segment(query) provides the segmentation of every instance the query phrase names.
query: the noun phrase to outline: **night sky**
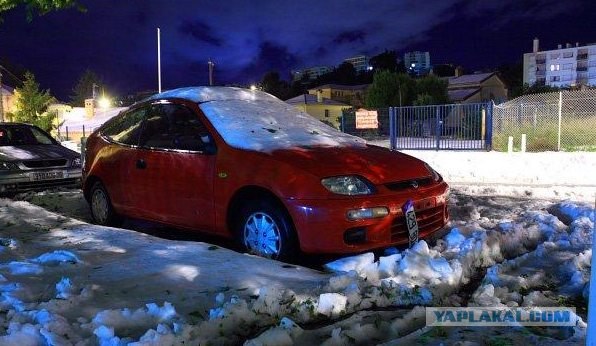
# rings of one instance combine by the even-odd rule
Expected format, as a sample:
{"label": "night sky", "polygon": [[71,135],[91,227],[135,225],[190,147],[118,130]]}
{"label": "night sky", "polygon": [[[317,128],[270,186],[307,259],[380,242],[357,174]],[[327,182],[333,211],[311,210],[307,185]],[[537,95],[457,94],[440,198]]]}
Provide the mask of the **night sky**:
{"label": "night sky", "polygon": [[360,54],[376,55],[386,49],[396,50],[401,57],[405,51],[416,50],[430,51],[432,64],[449,63],[463,65],[467,72],[521,61],[523,53],[531,51],[533,37],[539,37],[541,49],[555,49],[558,43],[586,44],[596,42],[596,1],[592,0],[385,0],[381,1],[321,0],[261,1],[221,0],[217,1],[99,0],[81,0],[85,13],[70,9],[50,13],[27,22],[24,7],[2,13],[4,21],[0,26],[0,56],[33,72],[44,89],[48,88],[61,100],[67,101],[77,80],[87,67],[101,76],[109,92],[119,95],[157,88],[156,28],[161,27],[163,89],[208,83],[207,61],[210,57],[215,63],[215,83],[220,84],[257,82],[268,70],[277,70],[287,80],[291,69],[321,65],[338,65],[344,58]]}

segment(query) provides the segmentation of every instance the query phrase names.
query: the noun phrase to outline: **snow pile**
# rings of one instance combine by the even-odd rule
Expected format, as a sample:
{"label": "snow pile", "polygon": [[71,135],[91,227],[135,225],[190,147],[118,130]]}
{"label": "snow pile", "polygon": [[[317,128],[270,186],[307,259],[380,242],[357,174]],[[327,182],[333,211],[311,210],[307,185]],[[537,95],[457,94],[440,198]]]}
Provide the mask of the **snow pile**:
{"label": "snow pile", "polygon": [[93,319],[89,325],[83,325],[83,328],[90,328],[97,337],[100,344],[105,345],[113,345],[124,344],[132,342],[141,335],[147,334],[146,331],[156,327],[157,333],[163,334],[177,328],[177,324],[175,322],[178,318],[175,308],[169,303],[165,302],[162,308],[153,303],[147,304],[145,308],[141,308],[133,311],[129,309],[115,310],[107,310],[99,312]]}
{"label": "snow pile", "polygon": [[[191,258],[206,245],[200,243],[186,249],[180,242],[166,244],[168,248],[154,245],[166,241],[104,227],[98,233],[89,225],[75,227],[73,232],[63,229],[51,231],[63,249],[50,249],[45,245],[28,248],[30,241],[12,241],[24,226],[17,223],[9,228],[12,233],[2,236],[0,258],[0,344],[98,344],[102,345],[237,344],[260,345],[378,343],[394,339],[400,341],[420,338],[429,330],[424,328],[424,306],[530,306],[534,305],[575,306],[582,315],[591,261],[590,241],[594,225],[594,208],[567,202],[551,208],[532,207],[531,211],[521,212],[510,206],[499,208],[476,205],[474,201],[455,195],[452,201],[462,211],[475,217],[454,221],[448,234],[432,246],[421,240],[410,249],[389,251],[378,259],[371,253],[345,258],[325,265],[334,274],[324,277],[323,285],[295,293],[291,284],[279,288],[265,281],[256,292],[243,281],[242,286],[216,288],[206,294],[208,305],[183,312],[186,300],[201,293],[191,284],[194,280],[203,286],[210,278],[203,275],[209,266],[223,269],[222,258],[228,259],[237,272],[245,262],[255,263],[245,281],[258,281],[260,270],[284,272],[277,263],[236,254],[220,248],[200,253],[206,265],[197,267]],[[165,256],[175,256],[176,261],[160,267],[157,271],[168,273],[168,281],[142,287],[151,293],[140,299],[122,292],[156,274],[151,267],[172,259]],[[118,292],[96,283],[116,273],[106,270],[109,265],[122,266],[113,282]],[[585,328],[583,322],[565,332],[565,340],[576,341],[583,337]],[[178,275],[175,268],[193,268],[193,275]],[[320,277],[302,272],[299,277],[313,281]],[[81,244],[75,252],[66,247],[67,242]],[[95,256],[90,256],[90,250],[101,245],[102,252]],[[48,233],[35,230],[32,237],[49,237]],[[112,308],[100,308],[107,302],[120,305]],[[75,271],[85,271],[85,276],[74,276]],[[175,290],[156,297],[164,289]],[[2,208],[0,218],[8,213]],[[32,285],[44,281],[43,287]],[[105,261],[93,264],[99,258]]]}

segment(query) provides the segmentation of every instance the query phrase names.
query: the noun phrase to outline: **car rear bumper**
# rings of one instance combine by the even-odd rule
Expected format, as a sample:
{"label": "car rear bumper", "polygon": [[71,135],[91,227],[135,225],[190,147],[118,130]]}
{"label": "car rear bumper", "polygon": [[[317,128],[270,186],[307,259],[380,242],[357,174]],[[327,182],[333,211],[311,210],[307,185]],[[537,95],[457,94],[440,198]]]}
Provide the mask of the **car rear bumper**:
{"label": "car rear bumper", "polygon": [[[327,200],[286,200],[297,231],[302,251],[309,253],[354,253],[387,247],[408,244],[408,232],[402,207],[409,199],[413,200],[419,229],[419,239],[434,238],[447,223],[449,217],[447,208],[449,189],[447,184],[443,182],[431,188],[413,193],[398,193],[382,196],[372,196]],[[375,207],[387,207],[390,215],[374,219],[350,220],[346,216],[349,210]]]}
{"label": "car rear bumper", "polygon": [[[56,187],[81,187],[81,168],[76,169],[53,169],[29,171],[5,172],[0,172],[0,194],[9,194],[34,190],[41,190]],[[40,175],[35,173],[43,173]]]}

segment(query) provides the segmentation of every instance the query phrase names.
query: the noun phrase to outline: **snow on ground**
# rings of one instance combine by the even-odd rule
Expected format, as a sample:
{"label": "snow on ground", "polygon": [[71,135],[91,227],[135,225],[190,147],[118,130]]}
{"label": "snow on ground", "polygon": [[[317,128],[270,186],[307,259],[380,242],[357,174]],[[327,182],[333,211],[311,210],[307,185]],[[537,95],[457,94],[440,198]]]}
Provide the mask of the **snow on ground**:
{"label": "snow on ground", "polygon": [[[452,344],[464,340],[474,344],[575,344],[584,343],[587,289],[589,282],[592,233],[594,229],[594,208],[591,204],[565,201],[550,201],[518,195],[513,198],[462,192],[461,184],[454,187],[450,202],[451,223],[445,236],[434,245],[421,241],[410,249],[389,249],[385,255],[362,254],[327,263],[325,272],[254,257],[203,242],[163,239],[139,232],[89,225],[89,212],[80,193],[68,190],[18,195],[19,202],[0,198],[0,345],[96,345],[244,344],[259,345],[321,344],[325,345],[362,344]],[[425,327],[425,306],[501,306],[574,306],[581,321],[576,327],[540,328]],[[471,173],[454,173],[463,166],[431,157],[428,161],[449,180],[452,176],[472,177]],[[585,186],[591,184],[592,176],[577,176]],[[494,177],[504,177],[506,169],[492,173]],[[578,161],[574,167],[592,164]],[[584,196],[576,190],[571,196]]]}
{"label": "snow on ground", "polygon": [[596,152],[557,152],[523,153],[443,151],[403,151],[427,162],[443,175],[450,185],[459,187],[463,191],[473,194],[530,197],[548,199],[571,199],[577,201],[595,202],[596,192]]}

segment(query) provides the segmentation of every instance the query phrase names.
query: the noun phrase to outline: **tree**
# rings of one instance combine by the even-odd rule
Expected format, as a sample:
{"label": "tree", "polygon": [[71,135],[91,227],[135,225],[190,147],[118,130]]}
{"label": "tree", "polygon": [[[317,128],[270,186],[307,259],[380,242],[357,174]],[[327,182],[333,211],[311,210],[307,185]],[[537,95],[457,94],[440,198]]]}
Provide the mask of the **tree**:
{"label": "tree", "polygon": [[386,50],[382,53],[374,56],[370,59],[370,64],[375,71],[381,70],[385,70],[393,72],[398,72],[397,54],[394,50],[390,51]]}
{"label": "tree", "polygon": [[536,83],[530,86],[527,82],[522,87],[520,95],[516,95],[518,96],[530,94],[537,94],[542,93],[557,92],[561,90],[562,89],[557,87],[541,84]]}
{"label": "tree", "polygon": [[448,83],[447,81],[432,75],[430,75],[416,80],[416,92],[417,96],[414,102],[415,105],[423,105],[442,104],[449,103],[449,99],[447,91]]}
{"label": "tree", "polygon": [[281,79],[279,73],[276,71],[270,71],[265,74],[262,79],[260,84],[263,91],[265,91],[281,99],[287,99],[290,94],[290,88],[287,82]]}
{"label": "tree", "polygon": [[347,62],[344,62],[338,66],[334,71],[336,82],[340,84],[347,85],[353,85],[356,81],[357,73],[353,65]]}
{"label": "tree", "polygon": [[366,107],[370,108],[374,108],[411,105],[414,97],[416,84],[408,75],[389,71],[382,70],[375,72],[373,82],[370,87],[366,99]]}
{"label": "tree", "polygon": [[98,87],[102,85],[101,79],[91,70],[87,69],[81,76],[79,80],[73,89],[74,94],[70,96],[71,100],[70,105],[77,107],[83,107],[84,105],[85,99],[90,99],[93,95],[93,91],[94,85]]}
{"label": "tree", "polygon": [[47,110],[50,104],[56,102],[56,99],[51,95],[49,90],[39,90],[40,84],[35,80],[35,76],[30,72],[26,72],[25,79],[22,88],[16,88],[15,93],[17,96],[15,104],[17,111],[11,115],[14,121],[27,123],[35,125],[44,130],[49,132],[56,128],[55,120],[57,117],[57,112],[48,112]]}
{"label": "tree", "polygon": [[75,7],[76,7],[81,11],[85,11],[85,8],[80,5],[74,0],[4,0],[0,2],[0,13],[10,10],[20,5],[25,5],[26,9],[27,20],[31,22],[34,12],[40,15],[43,15],[52,11]]}
{"label": "tree", "polygon": [[514,64],[504,64],[499,66],[497,70],[500,78],[502,79],[509,91],[509,96],[511,99],[520,96],[524,93],[523,76],[523,61],[519,61]]}

